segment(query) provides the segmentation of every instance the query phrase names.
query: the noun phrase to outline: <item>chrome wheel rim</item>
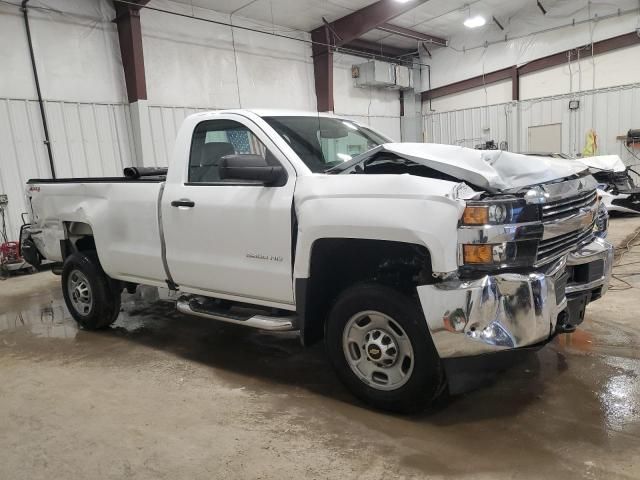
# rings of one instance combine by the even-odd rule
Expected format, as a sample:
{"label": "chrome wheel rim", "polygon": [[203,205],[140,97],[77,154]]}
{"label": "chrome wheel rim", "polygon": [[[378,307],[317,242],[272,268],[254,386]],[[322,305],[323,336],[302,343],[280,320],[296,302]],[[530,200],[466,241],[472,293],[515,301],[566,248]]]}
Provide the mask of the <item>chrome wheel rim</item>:
{"label": "chrome wheel rim", "polygon": [[86,276],[80,270],[73,270],[68,277],[67,286],[68,295],[75,311],[82,316],[86,316],[90,313],[93,303],[93,298],[90,284]]}
{"label": "chrome wheel rim", "polygon": [[387,315],[376,311],[364,311],[356,314],[349,319],[344,329],[343,336],[343,349],[345,357],[351,369],[358,378],[369,386],[378,390],[395,390],[404,385],[409,379],[413,370],[414,362],[414,352],[409,338],[405,331],[394,319]]}

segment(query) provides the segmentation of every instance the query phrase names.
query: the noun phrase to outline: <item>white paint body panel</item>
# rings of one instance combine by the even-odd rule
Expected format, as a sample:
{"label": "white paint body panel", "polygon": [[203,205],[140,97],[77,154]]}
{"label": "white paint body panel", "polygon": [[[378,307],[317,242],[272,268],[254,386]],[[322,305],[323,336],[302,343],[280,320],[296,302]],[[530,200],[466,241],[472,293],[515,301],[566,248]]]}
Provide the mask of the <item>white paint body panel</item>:
{"label": "white paint body panel", "polygon": [[33,236],[41,252],[50,260],[61,261],[60,240],[65,239],[64,223],[77,222],[89,224],[93,232],[99,259],[106,273],[116,279],[152,284],[164,284],[165,277],[162,264],[159,228],[157,214],[157,200],[161,183],[142,183],[88,183],[38,184],[36,188],[28,189],[35,215],[32,221],[43,233]]}
{"label": "white paint body panel", "polygon": [[464,208],[464,202],[452,200],[455,183],[406,175],[317,175],[304,176],[298,180],[295,197],[296,213],[299,224],[295,266],[295,278],[308,278],[311,252],[315,241],[322,238],[354,238],[396,241],[423,245],[431,252],[433,272],[448,272],[457,269],[456,256],[456,240],[457,223]]}
{"label": "white paint body panel", "polygon": [[[229,112],[217,114],[199,114],[188,117],[181,128],[174,152],[174,162],[168,177],[161,205],[168,266],[174,280],[183,291],[194,293],[204,291],[213,297],[222,294],[293,305],[291,242],[291,215],[296,176],[294,168],[278,147],[254,120],[235,113]],[[188,161],[192,132],[200,122],[211,119],[231,120],[241,123],[252,131],[287,170],[288,180],[283,187],[269,187],[254,185],[188,185]],[[171,206],[171,201],[185,198],[195,201],[195,208],[177,208]]]}

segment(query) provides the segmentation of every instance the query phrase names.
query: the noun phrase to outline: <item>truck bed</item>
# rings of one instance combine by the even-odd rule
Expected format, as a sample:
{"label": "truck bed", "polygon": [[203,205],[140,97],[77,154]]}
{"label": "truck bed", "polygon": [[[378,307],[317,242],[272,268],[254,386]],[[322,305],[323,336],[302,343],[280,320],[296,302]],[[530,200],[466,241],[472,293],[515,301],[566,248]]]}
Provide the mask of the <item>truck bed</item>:
{"label": "truck bed", "polygon": [[161,253],[160,231],[158,217],[158,201],[164,179],[160,177],[146,177],[134,179],[126,177],[100,177],[96,178],[33,179],[28,182],[27,193],[38,218],[32,219],[32,237],[45,257],[52,260],[62,261],[60,242],[70,237],[75,231],[93,234],[97,253],[106,273],[113,278],[126,281],[151,284],[164,284],[165,276]]}

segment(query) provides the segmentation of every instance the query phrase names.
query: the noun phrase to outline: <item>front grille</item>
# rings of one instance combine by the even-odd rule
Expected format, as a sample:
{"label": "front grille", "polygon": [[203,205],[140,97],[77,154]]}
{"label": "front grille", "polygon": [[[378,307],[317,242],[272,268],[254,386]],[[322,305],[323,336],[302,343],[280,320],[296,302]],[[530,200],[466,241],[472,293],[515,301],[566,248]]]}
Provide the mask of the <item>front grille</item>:
{"label": "front grille", "polygon": [[595,189],[594,190],[590,190],[568,198],[556,201],[553,201],[543,205],[542,210],[542,216],[543,222],[558,220],[565,218],[580,212],[581,208],[593,206],[597,200],[597,193]]}
{"label": "front grille", "polygon": [[588,227],[565,234],[544,240],[539,243],[537,254],[537,263],[541,264],[559,257],[566,253],[573,251],[583,245],[592,241],[594,237],[594,221]]}

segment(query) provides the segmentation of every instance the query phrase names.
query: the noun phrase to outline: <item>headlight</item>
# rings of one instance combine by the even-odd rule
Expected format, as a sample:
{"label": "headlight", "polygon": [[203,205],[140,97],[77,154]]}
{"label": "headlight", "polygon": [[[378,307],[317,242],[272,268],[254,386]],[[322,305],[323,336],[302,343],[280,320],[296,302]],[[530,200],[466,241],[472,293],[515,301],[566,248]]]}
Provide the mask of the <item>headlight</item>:
{"label": "headlight", "polygon": [[463,245],[463,260],[465,264],[482,264],[486,265],[495,264],[503,264],[509,261],[513,261],[517,255],[517,246],[515,242],[505,242],[497,244],[467,244]]}
{"label": "headlight", "polygon": [[535,258],[537,245],[537,241],[526,240],[488,244],[486,243],[468,244],[462,244],[462,259],[463,265],[472,266],[489,266],[493,267],[500,266],[518,267],[525,266],[529,266]]}
{"label": "headlight", "polygon": [[524,200],[516,199],[518,200],[496,201],[489,200],[480,202],[468,202],[463,213],[461,224],[467,226],[498,225],[516,223],[522,223],[539,220],[539,208],[535,205],[527,205]]}
{"label": "headlight", "polygon": [[525,199],[515,197],[507,198],[503,196],[498,198],[488,198],[481,201],[468,201],[464,210],[458,230],[459,256],[459,263],[462,268],[471,271],[526,267],[533,265],[536,257],[538,240],[542,237],[543,227],[540,221],[541,215],[540,206],[536,204],[528,204]]}

